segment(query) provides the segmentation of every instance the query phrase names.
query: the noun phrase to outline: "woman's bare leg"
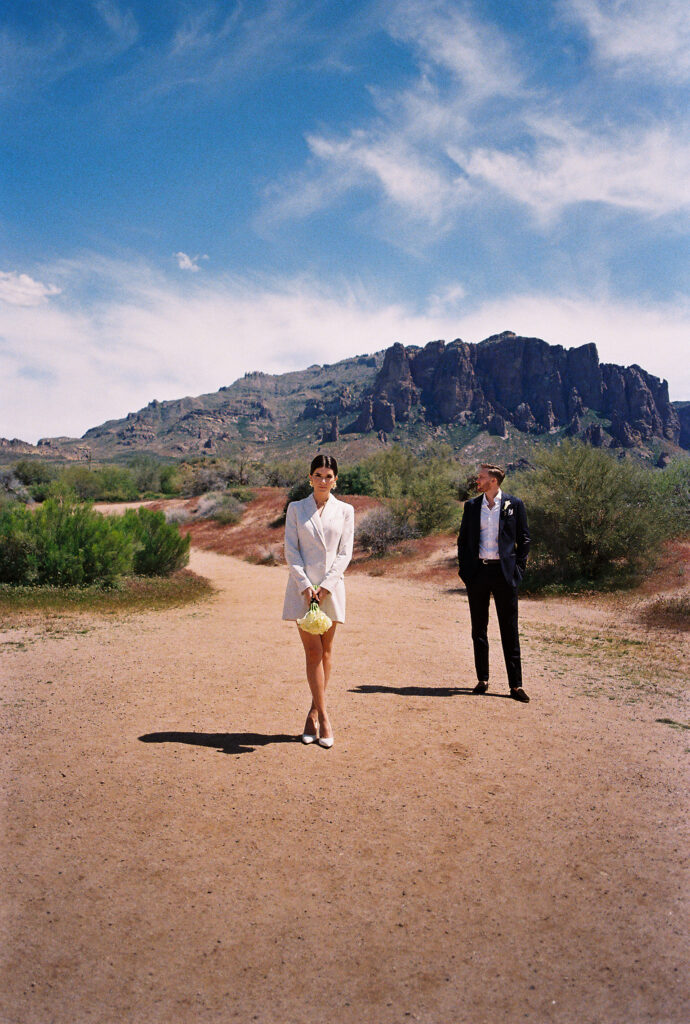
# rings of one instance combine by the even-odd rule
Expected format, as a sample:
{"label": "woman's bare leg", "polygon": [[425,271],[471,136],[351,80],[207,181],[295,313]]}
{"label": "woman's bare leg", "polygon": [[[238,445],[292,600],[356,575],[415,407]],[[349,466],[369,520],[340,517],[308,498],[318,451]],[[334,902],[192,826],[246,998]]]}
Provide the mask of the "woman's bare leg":
{"label": "woman's bare leg", "polygon": [[310,634],[298,629],[305,652],[307,678],[312,696],[312,704],[305,723],[305,734],[316,735],[318,722],[320,737],[327,738],[333,735],[326,708],[325,691],[330,674],[332,649],[336,623],[326,633],[322,636]]}

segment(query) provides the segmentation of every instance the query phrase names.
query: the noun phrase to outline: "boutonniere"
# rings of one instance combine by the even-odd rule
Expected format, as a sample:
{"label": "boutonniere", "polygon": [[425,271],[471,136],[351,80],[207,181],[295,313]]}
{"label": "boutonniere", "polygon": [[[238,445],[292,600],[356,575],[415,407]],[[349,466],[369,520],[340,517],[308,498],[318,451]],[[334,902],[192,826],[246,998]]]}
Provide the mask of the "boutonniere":
{"label": "boutonniere", "polygon": [[511,503],[509,500],[504,503],[503,509],[503,513],[504,517],[508,516],[513,515],[513,508],[511,507]]}

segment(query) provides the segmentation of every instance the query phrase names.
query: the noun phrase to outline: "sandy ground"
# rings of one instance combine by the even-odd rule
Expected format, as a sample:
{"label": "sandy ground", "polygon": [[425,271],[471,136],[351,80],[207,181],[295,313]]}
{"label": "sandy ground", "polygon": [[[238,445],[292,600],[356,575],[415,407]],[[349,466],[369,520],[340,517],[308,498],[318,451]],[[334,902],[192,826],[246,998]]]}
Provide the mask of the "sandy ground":
{"label": "sandy ground", "polygon": [[492,691],[474,698],[466,598],[452,586],[353,574],[348,582],[349,622],[339,631],[330,700],[336,743],[330,751],[296,742],[309,703],[296,628],[279,620],[286,571],[194,549],[191,567],[216,582],[217,595],[200,605],[117,618],[89,615],[23,616],[0,627],[4,785],[1,1024],[193,1024],[197,1022],[497,1024],[567,1022],[582,1024],[685,1024],[689,1019],[687,898],[687,640],[636,626],[631,601],[522,601],[525,683],[533,702],[523,706],[507,698],[494,627]]}

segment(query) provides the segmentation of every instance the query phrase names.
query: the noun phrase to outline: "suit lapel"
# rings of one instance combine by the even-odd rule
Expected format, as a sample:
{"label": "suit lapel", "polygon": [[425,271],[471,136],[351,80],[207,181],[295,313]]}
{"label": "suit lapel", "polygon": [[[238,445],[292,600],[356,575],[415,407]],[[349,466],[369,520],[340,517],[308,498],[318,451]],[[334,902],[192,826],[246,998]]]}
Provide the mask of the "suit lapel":
{"label": "suit lapel", "polygon": [[[322,519],[319,513],[313,494],[309,498],[309,518],[313,526],[315,532],[325,547],[326,545],[325,535],[323,529]],[[328,502],[323,514],[326,515],[327,513]]]}

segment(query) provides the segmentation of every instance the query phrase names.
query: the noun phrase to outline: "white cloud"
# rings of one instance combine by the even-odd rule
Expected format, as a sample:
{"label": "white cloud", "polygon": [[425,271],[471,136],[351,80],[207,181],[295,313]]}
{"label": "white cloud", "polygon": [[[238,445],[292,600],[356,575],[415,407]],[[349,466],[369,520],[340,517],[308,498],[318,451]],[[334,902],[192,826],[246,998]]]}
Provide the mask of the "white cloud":
{"label": "white cloud", "polygon": [[490,97],[516,95],[522,91],[522,76],[507,39],[497,28],[472,16],[467,5],[461,7],[445,0],[405,0],[392,5],[388,20],[393,37],[411,44],[418,53],[423,63],[444,69],[460,82],[468,99],[476,101]]}
{"label": "white cloud", "polygon": [[[470,13],[470,7],[437,0],[401,0],[389,9],[386,22],[393,37],[411,48],[420,67],[417,79],[404,90],[370,89],[377,114],[345,134],[313,132],[306,137],[311,157],[303,172],[280,187],[267,190],[263,223],[307,216],[334,203],[348,190],[373,187],[385,236],[408,250],[459,226],[465,209],[490,213],[497,190],[528,209],[544,231],[569,206],[591,202],[652,217],[687,211],[689,203],[690,133],[672,104],[640,116],[639,97],[628,110],[623,90],[614,97],[598,88],[592,97],[592,83],[548,94],[530,85],[527,63],[510,38]],[[631,1],[569,0],[569,16],[585,19],[608,53],[666,55],[677,70],[684,65],[674,57],[676,42],[690,31],[690,7],[671,1],[658,5]],[[416,231],[416,245],[410,245],[410,230]],[[690,62],[690,36],[685,54]]]}
{"label": "white cloud", "polygon": [[449,147],[449,154],[472,179],[479,179],[532,209],[539,219],[547,220],[569,205],[584,202],[597,202],[659,216],[690,207],[690,140],[662,127],[634,132],[621,132],[602,136],[564,124],[556,128],[553,121],[544,126],[534,121],[533,130],[540,141],[529,155],[486,148],[479,148],[465,152],[454,146]]}
{"label": "white cloud", "polygon": [[687,81],[690,76],[690,8],[685,0],[589,0],[563,0],[562,7],[568,17],[583,24],[590,36],[601,60],[616,65],[621,70],[636,73],[641,70],[650,72],[672,82]]}
{"label": "white cloud", "polygon": [[377,184],[389,202],[405,209],[408,215],[437,225],[449,215],[466,196],[467,184],[459,175],[454,178],[435,166],[433,159],[425,159],[422,154],[407,146],[403,140],[390,135],[379,138],[357,131],[346,140],[330,140],[316,136],[308,137],[311,152],[323,162],[332,162],[348,180],[355,181],[363,175]]}
{"label": "white cloud", "polygon": [[379,350],[393,343],[423,344],[432,339],[461,337],[472,342],[506,329],[568,346],[596,341],[602,360],[640,364],[648,371],[670,379],[672,398],[690,398],[690,372],[684,359],[690,322],[690,304],[681,302],[664,306],[625,304],[601,298],[536,295],[513,296],[472,307],[454,283],[430,297],[428,310],[417,311],[402,303],[382,302],[373,294],[333,283],[329,288],[312,280],[187,279],[184,290],[147,268],[91,260],[81,268],[75,263],[58,268],[66,296],[77,291],[80,273],[101,275],[102,290],[109,290],[113,298],[86,306],[75,301],[72,309],[50,305],[0,307],[0,435],[36,441],[39,436],[80,435],[88,428],[142,407],[154,398],[164,400],[214,391],[249,371],[282,372]]}
{"label": "white cloud", "polygon": [[190,256],[183,252],[179,251],[173,255],[177,261],[179,269],[193,272],[197,272],[201,269],[197,262],[200,260],[208,260],[208,255],[202,255]]}
{"label": "white cloud", "polygon": [[61,289],[51,284],[46,285],[39,281],[35,280],[28,275],[14,272],[6,272],[0,271],[0,300],[10,305],[21,306],[35,306],[44,303],[48,298],[60,294]]}

